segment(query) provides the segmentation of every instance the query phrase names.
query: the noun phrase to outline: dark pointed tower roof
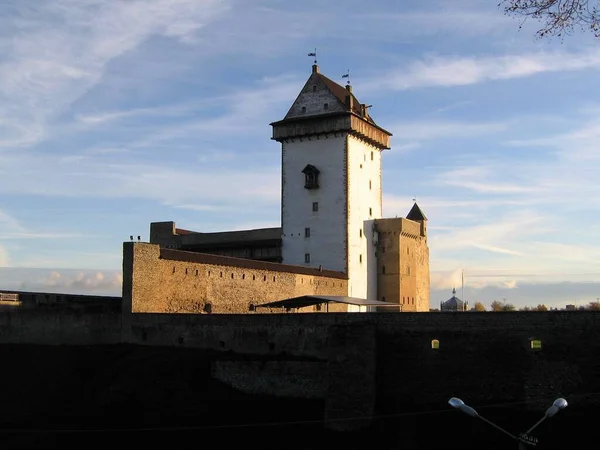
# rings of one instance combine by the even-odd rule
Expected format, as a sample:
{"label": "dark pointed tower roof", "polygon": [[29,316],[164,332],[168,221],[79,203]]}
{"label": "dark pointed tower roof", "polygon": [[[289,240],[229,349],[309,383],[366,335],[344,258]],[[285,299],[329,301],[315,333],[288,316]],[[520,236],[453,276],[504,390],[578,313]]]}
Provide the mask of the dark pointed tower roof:
{"label": "dark pointed tower roof", "polygon": [[413,206],[407,215],[406,218],[413,221],[418,221],[427,220],[426,216],[424,214],[416,202],[415,202]]}

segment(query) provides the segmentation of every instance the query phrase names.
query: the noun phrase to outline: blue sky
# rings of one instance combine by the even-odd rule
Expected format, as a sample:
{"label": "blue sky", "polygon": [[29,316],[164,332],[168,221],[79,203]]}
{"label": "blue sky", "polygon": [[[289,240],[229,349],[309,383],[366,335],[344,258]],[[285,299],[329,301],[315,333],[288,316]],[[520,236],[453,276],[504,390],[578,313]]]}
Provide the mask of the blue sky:
{"label": "blue sky", "polygon": [[410,1],[374,0],[369,1],[199,0],[110,1],[106,0],[3,1],[0,10],[0,288],[120,295],[122,242],[132,234],[148,240],[149,222],[172,220],[180,227],[200,231],[218,231],[280,225],[280,147],[271,137],[270,121],[281,120],[309,75],[312,59],[306,54],[316,48],[322,73],[342,84],[348,69],[356,97],[369,104],[376,122],[393,133],[392,149],[384,154],[384,217],[406,215],[415,196],[429,219],[433,307],[450,296],[454,285],[461,295],[461,271],[465,277],[464,297],[468,302],[505,300],[519,307],[540,304],[561,307],[568,303],[584,305],[600,296],[600,182],[600,93],[597,88],[600,65],[600,41],[581,33],[560,41],[535,39],[536,24],[505,17],[495,1],[455,0]]}

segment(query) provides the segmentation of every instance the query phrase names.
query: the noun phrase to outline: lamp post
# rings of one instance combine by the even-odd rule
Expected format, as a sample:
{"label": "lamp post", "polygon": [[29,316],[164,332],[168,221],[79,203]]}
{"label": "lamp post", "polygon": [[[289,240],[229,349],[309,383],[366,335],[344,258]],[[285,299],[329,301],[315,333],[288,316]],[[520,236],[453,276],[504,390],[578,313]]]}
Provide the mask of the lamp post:
{"label": "lamp post", "polygon": [[562,409],[566,408],[568,404],[565,398],[557,398],[550,407],[546,411],[543,417],[524,433],[520,433],[519,436],[516,436],[480,415],[479,415],[475,409],[465,404],[460,398],[452,397],[448,402],[451,406],[468,415],[482,420],[511,438],[517,441],[519,450],[525,450],[525,444],[527,444],[535,446],[537,443],[537,439],[529,435],[532,431],[546,419],[554,416]]}

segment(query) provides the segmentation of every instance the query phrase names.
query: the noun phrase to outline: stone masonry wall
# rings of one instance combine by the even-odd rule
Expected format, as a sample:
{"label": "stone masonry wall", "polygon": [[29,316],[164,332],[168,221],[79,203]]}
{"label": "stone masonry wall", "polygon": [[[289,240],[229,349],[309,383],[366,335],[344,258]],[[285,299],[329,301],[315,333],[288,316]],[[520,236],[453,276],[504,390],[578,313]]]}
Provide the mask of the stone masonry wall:
{"label": "stone masonry wall", "polygon": [[426,237],[419,237],[415,243],[415,268],[416,276],[415,278],[416,290],[415,311],[424,312],[428,312],[430,309],[430,263],[429,250]]}
{"label": "stone masonry wall", "polygon": [[[153,244],[125,242],[124,247],[123,276],[123,305],[131,305],[130,311],[137,313],[216,313],[283,312],[279,309],[254,308],[264,303],[306,295],[329,295],[342,296],[347,295],[347,280],[344,274],[337,272],[218,256],[163,249]],[[315,311],[317,307],[309,307],[306,311]],[[339,305],[333,308],[339,311]]]}
{"label": "stone masonry wall", "polygon": [[421,236],[421,224],[401,217],[392,219],[381,219],[376,222],[379,236],[377,257],[378,271],[378,300],[386,301],[400,304],[403,312],[426,312],[430,310],[429,301],[429,251],[427,245],[426,237]]}

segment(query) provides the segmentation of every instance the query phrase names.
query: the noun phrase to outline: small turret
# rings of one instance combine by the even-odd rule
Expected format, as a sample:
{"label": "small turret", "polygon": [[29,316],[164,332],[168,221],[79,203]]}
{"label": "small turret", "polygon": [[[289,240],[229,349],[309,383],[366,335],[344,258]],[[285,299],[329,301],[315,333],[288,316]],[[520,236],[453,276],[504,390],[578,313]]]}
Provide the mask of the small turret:
{"label": "small turret", "polygon": [[406,218],[413,221],[421,223],[421,236],[427,238],[427,218],[419,207],[415,201],[413,206],[407,215]]}

